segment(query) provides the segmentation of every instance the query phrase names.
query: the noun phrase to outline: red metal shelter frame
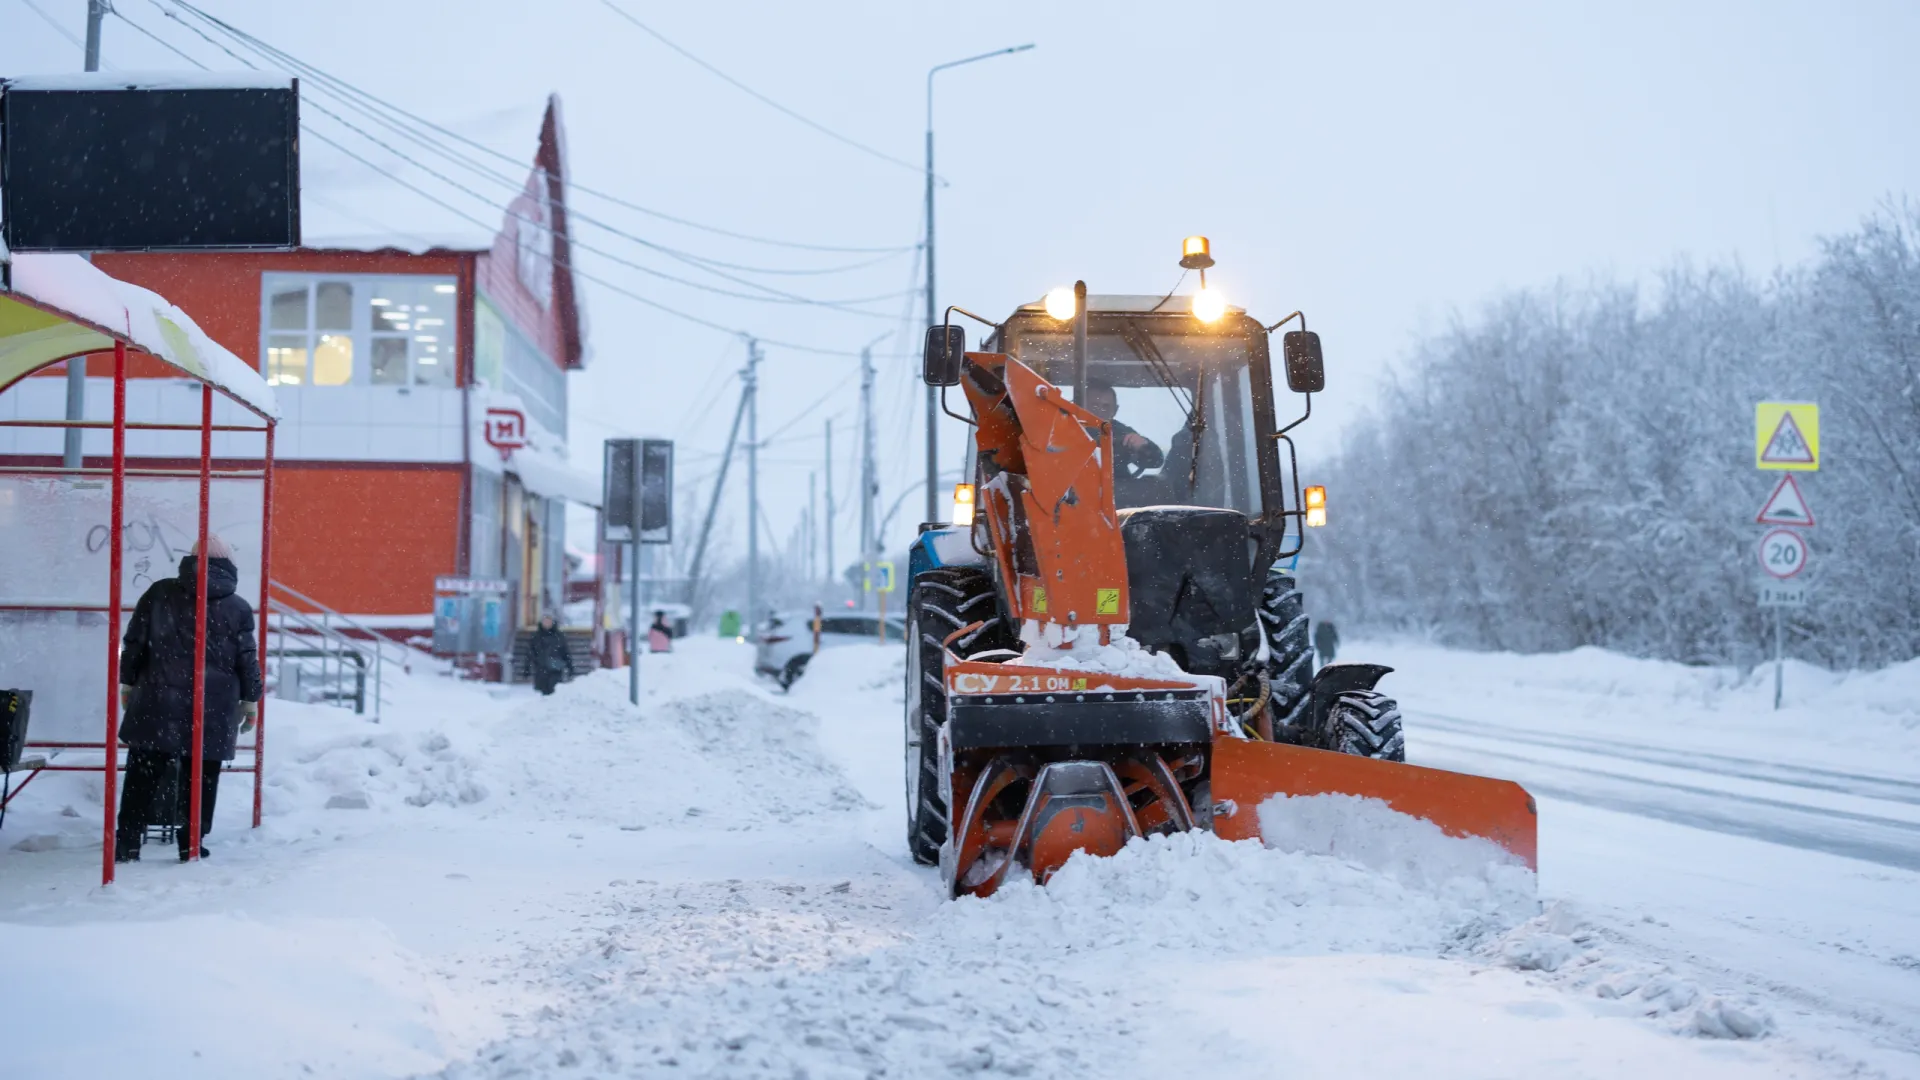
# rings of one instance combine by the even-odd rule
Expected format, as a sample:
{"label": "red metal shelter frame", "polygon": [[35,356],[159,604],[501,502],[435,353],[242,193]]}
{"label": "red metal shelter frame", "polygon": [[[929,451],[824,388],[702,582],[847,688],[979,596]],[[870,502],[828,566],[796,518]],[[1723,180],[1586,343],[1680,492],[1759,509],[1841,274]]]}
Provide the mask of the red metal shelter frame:
{"label": "red metal shelter frame", "polygon": [[[199,424],[131,423],[126,420],[127,341],[109,329],[94,327],[114,338],[113,418],[112,422],[0,420],[0,426],[46,428],[112,428],[112,468],[5,467],[1,473],[53,476],[111,474],[109,597],[104,609],[83,604],[51,608],[41,605],[7,605],[13,610],[61,610],[104,611],[108,617],[107,667],[104,737],[101,743],[27,742],[29,748],[56,750],[101,749],[104,761],[100,766],[45,763],[35,768],[12,794],[16,796],[42,771],[102,772],[104,781],[102,885],[113,883],[118,791],[115,775],[123,769],[118,748],[119,707],[119,655],[122,635],[125,486],[127,476],[199,479],[197,581],[193,710],[192,747],[203,746],[207,599],[207,542],[212,482],[215,477],[262,480],[262,524],[257,649],[263,684],[266,677],[274,436],[278,420],[222,387],[222,394],[262,420],[260,425],[215,425],[212,421],[214,384],[183,370],[182,374],[201,383],[201,414]],[[128,430],[199,431],[201,445],[196,469],[159,468],[127,469],[125,436]],[[216,432],[259,432],[265,439],[259,470],[213,470],[212,435]],[[255,722],[253,742],[238,748],[252,751],[251,766],[229,765],[222,770],[253,775],[252,826],[261,824],[266,708],[264,692]],[[203,755],[192,753],[187,831],[189,859],[199,859]],[[72,320],[73,314],[44,306],[15,293],[9,297]],[[82,362],[80,355],[51,359],[36,371],[65,362]]]}

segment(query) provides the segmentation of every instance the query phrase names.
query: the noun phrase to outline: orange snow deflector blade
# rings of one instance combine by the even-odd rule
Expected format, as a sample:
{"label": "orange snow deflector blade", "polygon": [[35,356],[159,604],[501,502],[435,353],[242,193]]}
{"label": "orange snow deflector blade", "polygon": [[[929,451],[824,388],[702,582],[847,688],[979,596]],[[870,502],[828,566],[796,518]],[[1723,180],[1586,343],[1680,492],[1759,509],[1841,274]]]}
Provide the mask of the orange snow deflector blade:
{"label": "orange snow deflector blade", "polygon": [[[1485,838],[1522,859],[1530,869],[1537,869],[1537,815],[1533,798],[1515,782],[1289,745],[1218,735],[1213,742],[1211,788],[1215,811],[1214,832],[1229,840],[1259,838],[1258,807],[1274,795],[1345,794],[1382,800],[1398,812],[1431,821],[1450,836]],[[1221,814],[1231,804],[1232,813]]]}

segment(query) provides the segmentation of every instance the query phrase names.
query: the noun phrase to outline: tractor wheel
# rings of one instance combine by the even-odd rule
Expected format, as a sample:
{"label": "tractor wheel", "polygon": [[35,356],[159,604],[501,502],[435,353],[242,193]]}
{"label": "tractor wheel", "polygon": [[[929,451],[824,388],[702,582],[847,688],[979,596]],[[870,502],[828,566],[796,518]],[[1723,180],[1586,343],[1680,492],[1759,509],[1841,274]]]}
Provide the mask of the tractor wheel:
{"label": "tractor wheel", "polygon": [[941,792],[939,733],[946,714],[944,663],[945,639],[955,631],[978,622],[984,624],[955,640],[950,650],[963,657],[994,649],[1018,648],[1017,632],[1008,625],[998,605],[991,575],[981,568],[943,567],[924,572],[914,579],[908,613],[905,712],[905,783],[908,846],[916,863],[935,866],[948,832],[948,808]]}
{"label": "tractor wheel", "polygon": [[1344,754],[1397,762],[1405,762],[1405,748],[1402,718],[1396,702],[1385,695],[1374,691],[1353,690],[1340,694],[1328,710],[1325,733],[1325,748]]}
{"label": "tractor wheel", "polygon": [[1271,707],[1276,728],[1298,725],[1303,719],[1313,672],[1308,620],[1305,614],[1302,594],[1292,574],[1271,568],[1264,584],[1259,616],[1263,633],[1267,636],[1269,659],[1267,668],[1272,698]]}

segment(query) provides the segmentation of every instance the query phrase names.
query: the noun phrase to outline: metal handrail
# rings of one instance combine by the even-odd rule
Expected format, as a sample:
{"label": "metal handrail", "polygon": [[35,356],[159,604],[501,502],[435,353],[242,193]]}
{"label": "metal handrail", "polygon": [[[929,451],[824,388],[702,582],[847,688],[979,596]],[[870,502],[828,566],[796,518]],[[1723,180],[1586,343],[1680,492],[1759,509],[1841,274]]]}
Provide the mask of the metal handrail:
{"label": "metal handrail", "polygon": [[[271,588],[285,593],[313,609],[315,614],[322,614],[366,635],[368,640],[374,643],[376,650],[384,652],[385,645],[390,642],[385,637],[348,616],[339,612],[287,585],[276,580],[269,583]],[[404,667],[410,668],[410,658],[406,656],[404,646],[400,660]]]}
{"label": "metal handrail", "polygon": [[[383,661],[384,657],[383,639],[376,637],[364,639],[349,636],[329,624],[327,617],[338,613],[325,610],[318,615],[302,611],[281,600],[269,597],[270,610],[280,618],[278,654],[282,661],[280,668],[284,673],[284,660],[287,654],[288,621],[315,634],[334,648],[330,655],[343,660],[350,655],[357,666],[356,681],[363,688],[367,664],[365,652],[373,652],[374,682],[373,698],[375,722],[379,722],[384,701]],[[342,617],[345,621],[366,633],[365,628]],[[336,669],[333,680],[339,681],[343,673]],[[324,681],[326,677],[324,657],[321,675]],[[364,689],[359,696],[364,701]]]}

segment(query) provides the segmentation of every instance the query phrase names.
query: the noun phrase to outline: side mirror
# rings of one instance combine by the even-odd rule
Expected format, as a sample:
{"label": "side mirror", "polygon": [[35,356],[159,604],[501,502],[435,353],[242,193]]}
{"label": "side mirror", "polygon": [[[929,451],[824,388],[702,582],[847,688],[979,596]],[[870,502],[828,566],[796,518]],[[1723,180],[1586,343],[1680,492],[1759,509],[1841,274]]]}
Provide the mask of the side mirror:
{"label": "side mirror", "polygon": [[1283,349],[1287,383],[1290,390],[1297,393],[1313,393],[1323,391],[1325,383],[1322,349],[1318,334],[1309,330],[1288,331],[1283,337]]}
{"label": "side mirror", "polygon": [[930,386],[953,386],[959,384],[961,367],[966,347],[964,328],[949,323],[930,326],[926,333],[923,357],[923,381]]}

